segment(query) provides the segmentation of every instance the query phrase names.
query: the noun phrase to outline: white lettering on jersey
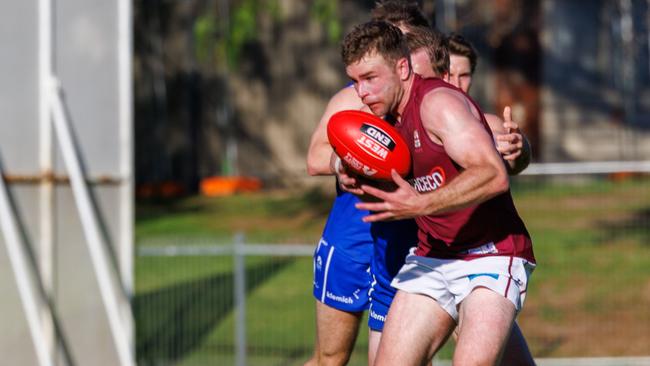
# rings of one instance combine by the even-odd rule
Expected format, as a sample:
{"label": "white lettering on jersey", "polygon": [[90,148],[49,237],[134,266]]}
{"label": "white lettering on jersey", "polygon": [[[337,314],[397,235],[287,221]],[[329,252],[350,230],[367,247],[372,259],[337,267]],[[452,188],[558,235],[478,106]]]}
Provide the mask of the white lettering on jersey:
{"label": "white lettering on jersey", "polygon": [[444,185],[446,180],[444,170],[440,167],[435,167],[430,173],[424,176],[420,176],[415,178],[411,180],[411,185],[419,192],[428,192],[433,191],[439,188]]}
{"label": "white lettering on jersey", "polygon": [[469,249],[464,252],[466,254],[480,255],[491,254],[497,254],[498,250],[496,246],[493,242],[490,242],[490,243],[483,245],[479,247]]}

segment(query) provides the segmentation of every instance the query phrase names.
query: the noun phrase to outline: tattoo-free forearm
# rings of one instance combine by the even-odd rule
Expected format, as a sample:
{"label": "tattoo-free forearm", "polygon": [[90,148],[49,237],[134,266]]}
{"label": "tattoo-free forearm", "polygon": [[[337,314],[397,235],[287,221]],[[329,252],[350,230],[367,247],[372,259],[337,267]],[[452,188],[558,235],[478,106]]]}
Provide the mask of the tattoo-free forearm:
{"label": "tattoo-free forearm", "polygon": [[509,184],[507,177],[503,169],[496,169],[491,166],[482,166],[468,169],[462,172],[450,182],[446,185],[432,192],[423,194],[422,197],[425,201],[424,209],[422,215],[438,214],[457,210],[484,202],[508,190]]}

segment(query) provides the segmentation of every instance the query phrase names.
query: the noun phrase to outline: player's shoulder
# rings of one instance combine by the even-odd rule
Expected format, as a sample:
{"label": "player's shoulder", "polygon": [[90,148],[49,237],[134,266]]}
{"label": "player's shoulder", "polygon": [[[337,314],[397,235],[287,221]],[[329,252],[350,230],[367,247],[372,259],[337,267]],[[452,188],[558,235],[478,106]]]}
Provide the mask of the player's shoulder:
{"label": "player's shoulder", "polygon": [[446,110],[459,108],[466,109],[468,104],[468,98],[460,91],[450,88],[446,88],[435,88],[428,91],[422,96],[422,104],[428,107],[435,108],[439,110]]}

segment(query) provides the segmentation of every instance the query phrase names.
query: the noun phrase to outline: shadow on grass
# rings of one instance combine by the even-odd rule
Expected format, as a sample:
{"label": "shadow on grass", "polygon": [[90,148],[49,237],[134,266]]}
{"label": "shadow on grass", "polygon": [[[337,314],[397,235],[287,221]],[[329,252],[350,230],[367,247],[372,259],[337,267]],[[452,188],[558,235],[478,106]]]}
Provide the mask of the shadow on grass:
{"label": "shadow on grass", "polygon": [[197,214],[206,211],[206,207],[194,202],[188,202],[187,198],[154,198],[150,199],[139,199],[136,203],[136,216],[138,222],[142,223],[156,220],[162,217],[167,217],[171,214]]}
{"label": "shadow on grass", "polygon": [[602,234],[598,242],[600,244],[607,244],[613,240],[617,240],[623,237],[637,237],[640,243],[644,245],[649,245],[650,241],[650,208],[645,208],[635,212],[632,217],[622,221],[614,223],[608,222],[600,222],[597,226]]}
{"label": "shadow on grass", "polygon": [[[134,315],[136,320],[136,352],[139,365],[152,365],[167,364],[180,359],[197,348],[216,326],[232,311],[234,306],[233,285],[234,277],[232,273],[226,273],[179,284],[135,297],[133,304]],[[246,291],[249,293],[295,260],[292,258],[279,258],[264,262],[256,266],[246,266]],[[258,276],[261,272],[265,276]]]}
{"label": "shadow on grass", "polygon": [[555,354],[556,351],[567,341],[566,337],[558,336],[538,340],[539,343],[538,348],[535,353],[535,357],[540,358],[545,358],[550,357]]}
{"label": "shadow on grass", "polygon": [[[275,197],[271,194],[251,195],[253,196],[242,195],[228,196],[219,198],[191,197],[168,199],[158,198],[145,200],[141,199],[136,202],[136,220],[140,224],[158,220],[162,218],[167,218],[171,215],[218,215],[226,213],[230,216],[239,216],[244,218],[254,215],[265,217],[270,215],[274,217],[294,217],[302,212],[309,212],[315,217],[323,218],[328,214],[332,204],[333,196],[318,188],[304,190],[297,190],[289,196]],[[256,207],[257,211],[251,212],[251,207]]]}
{"label": "shadow on grass", "polygon": [[[313,216],[322,217],[326,216],[331,208],[335,196],[325,193],[321,188],[313,188],[307,190],[297,191],[290,196],[279,198],[269,198],[260,203],[265,207],[266,211],[273,214],[273,216],[294,217],[302,212],[310,212]],[[333,179],[332,184],[335,184]]]}

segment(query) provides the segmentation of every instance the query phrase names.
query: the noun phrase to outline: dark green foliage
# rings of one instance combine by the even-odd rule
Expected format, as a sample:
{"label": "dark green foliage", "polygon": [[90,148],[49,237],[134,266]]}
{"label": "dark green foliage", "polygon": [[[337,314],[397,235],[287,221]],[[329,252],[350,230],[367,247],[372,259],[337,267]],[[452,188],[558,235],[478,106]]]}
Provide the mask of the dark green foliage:
{"label": "dark green foliage", "polygon": [[[256,40],[260,36],[258,25],[261,16],[269,16],[273,21],[278,23],[282,21],[282,10],[278,0],[241,0],[234,3],[230,9],[208,9],[196,18],[193,29],[195,40],[197,58],[202,62],[215,62],[219,67],[236,68],[239,62],[244,46],[249,42]],[[341,36],[341,26],[338,11],[338,2],[334,0],[314,0],[310,12],[311,16],[325,27],[328,41],[332,43],[337,43]],[[228,10],[228,14],[222,13]]]}

